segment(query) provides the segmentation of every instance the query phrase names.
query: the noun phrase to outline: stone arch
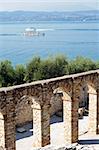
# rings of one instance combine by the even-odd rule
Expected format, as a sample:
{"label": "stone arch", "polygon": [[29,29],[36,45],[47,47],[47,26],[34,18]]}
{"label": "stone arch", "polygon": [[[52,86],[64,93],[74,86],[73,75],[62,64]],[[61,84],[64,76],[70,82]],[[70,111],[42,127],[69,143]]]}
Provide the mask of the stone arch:
{"label": "stone arch", "polygon": [[16,125],[19,126],[26,124],[28,122],[29,122],[33,120],[33,114],[32,110],[33,112],[31,105],[32,107],[32,99],[34,99],[30,96],[25,95],[21,97],[18,101],[15,107],[16,119]]}
{"label": "stone arch", "polygon": [[61,95],[62,99],[62,100],[66,100],[66,99],[70,100],[72,95],[72,91],[65,87],[62,87],[61,86],[57,87],[57,88],[53,90],[53,94],[56,94],[57,93]]}
{"label": "stone arch", "polygon": [[91,93],[96,94],[97,88],[95,85],[96,84],[90,83],[88,81],[87,85],[88,89],[88,93]]}
{"label": "stone arch", "polygon": [[62,89],[63,88],[57,88],[53,90],[53,93],[50,101],[51,107],[51,111],[50,109],[51,115],[52,116],[53,114],[57,114],[58,111],[62,111],[63,109],[63,93],[64,93]]}
{"label": "stone arch", "polygon": [[[65,101],[71,102],[71,91],[68,90],[63,87],[59,87],[57,88],[52,92],[55,94],[59,94],[61,97],[61,102],[63,103]],[[64,104],[62,107],[64,108]],[[59,106],[58,105],[58,107],[59,107]]]}
{"label": "stone arch", "polygon": [[[18,94],[15,96],[16,112],[17,116],[16,117],[16,121],[17,119],[16,124],[19,120],[18,126],[19,126],[27,122],[28,122],[27,116],[26,116],[28,112],[24,112],[27,111],[29,111],[29,112],[31,116],[28,116],[31,122],[32,120],[33,122],[33,141],[32,146],[35,147],[42,147],[44,144],[43,137],[42,132],[43,134],[43,118],[42,114],[43,110],[41,104],[42,98],[42,94],[40,94],[41,97],[38,96],[40,95],[37,95],[34,93],[35,94],[31,93],[32,94],[26,93],[26,95],[24,91],[21,91],[21,93],[17,91],[16,93]],[[27,109],[27,107],[29,107],[28,109],[29,110],[25,110],[24,109],[25,106],[26,108]],[[20,117],[19,119],[17,118]],[[21,116],[20,114],[21,112]],[[22,111],[23,110],[23,113]]]}
{"label": "stone arch", "polygon": [[97,132],[97,128],[98,124],[96,123],[98,123],[97,118],[98,111],[96,110],[98,110],[97,103],[98,105],[97,90],[97,85],[95,80],[92,80],[87,77],[82,77],[75,79],[74,84],[75,82],[75,100],[78,101],[80,100],[80,95],[84,86],[85,87],[87,88],[87,92],[89,104],[88,108],[89,110],[89,119],[88,132],[92,132],[96,134]]}
{"label": "stone arch", "polygon": [[63,106],[63,121],[64,135],[64,141],[62,141],[66,144],[67,143],[72,143],[72,126],[71,122],[72,114],[72,86],[71,84],[68,88],[68,83],[64,85],[63,86],[61,82],[60,84],[56,86],[52,86],[52,94],[57,94],[57,93],[61,95],[61,102],[63,103],[62,108]]}
{"label": "stone arch", "polygon": [[[16,104],[14,105],[19,105],[19,107],[22,102],[22,100],[26,103],[27,103],[27,99],[30,106],[31,104],[33,112],[32,114],[33,122],[33,147],[41,147],[49,144],[50,142],[50,137],[49,120],[49,105],[45,102],[47,102],[46,99],[46,95],[44,91],[42,86],[40,85],[41,86],[32,87],[28,90],[29,89],[21,89],[20,91],[16,89],[15,92],[15,96],[14,94],[15,99],[14,103]],[[31,100],[28,99],[30,98]]]}

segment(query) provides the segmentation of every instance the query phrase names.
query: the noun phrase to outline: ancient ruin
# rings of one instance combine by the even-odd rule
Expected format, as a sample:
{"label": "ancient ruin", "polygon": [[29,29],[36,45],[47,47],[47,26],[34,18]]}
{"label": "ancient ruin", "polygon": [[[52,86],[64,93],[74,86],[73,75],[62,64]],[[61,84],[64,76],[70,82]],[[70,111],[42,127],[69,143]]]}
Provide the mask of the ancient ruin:
{"label": "ancient ruin", "polygon": [[82,91],[82,87],[83,87],[87,86],[89,97],[89,132],[92,132],[93,134],[97,134],[99,130],[98,128],[99,120],[99,70],[93,70],[95,71],[91,71],[72,75],[68,75],[61,77],[46,80],[34,82],[16,86],[11,87],[3,88],[0,89],[0,146],[7,150],[16,150],[16,143],[15,145],[16,139],[15,137],[16,133],[16,106],[19,108],[22,103],[26,103],[27,105],[31,105],[31,106],[33,110],[33,134],[34,138],[33,143],[33,147],[42,147],[47,145],[50,144],[50,110],[51,104],[50,102],[51,98],[55,92],[62,91],[63,94],[62,98],[63,104],[63,109],[64,131],[64,135],[66,143],[74,143],[78,141],[78,114],[79,100],[80,94]]}

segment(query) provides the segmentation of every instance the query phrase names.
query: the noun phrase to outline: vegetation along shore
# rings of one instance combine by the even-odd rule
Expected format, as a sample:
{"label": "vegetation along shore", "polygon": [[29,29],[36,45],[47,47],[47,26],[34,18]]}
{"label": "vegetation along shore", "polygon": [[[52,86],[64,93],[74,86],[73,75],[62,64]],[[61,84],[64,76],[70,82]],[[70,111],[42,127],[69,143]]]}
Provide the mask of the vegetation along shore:
{"label": "vegetation along shore", "polygon": [[99,61],[94,61],[88,58],[86,58],[79,56],[72,60],[69,60],[66,56],[62,55],[58,55],[54,57],[50,57],[46,59],[42,59],[39,57],[33,57],[28,63],[24,65],[20,64],[13,67],[13,64],[8,60],[0,61],[0,87],[4,87],[9,86],[26,83],[26,82],[30,82],[38,80],[46,79],[56,77],[65,75],[70,74],[78,73],[91,70],[99,69]]}

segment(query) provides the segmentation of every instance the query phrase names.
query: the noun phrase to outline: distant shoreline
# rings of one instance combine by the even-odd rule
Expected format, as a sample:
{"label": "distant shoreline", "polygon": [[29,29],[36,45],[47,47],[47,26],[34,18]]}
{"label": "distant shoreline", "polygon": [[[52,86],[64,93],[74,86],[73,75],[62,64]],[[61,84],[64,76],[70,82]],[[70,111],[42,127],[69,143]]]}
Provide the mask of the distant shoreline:
{"label": "distant shoreline", "polygon": [[99,23],[99,21],[84,21],[86,22],[82,21],[57,21],[59,20],[55,21],[43,21],[39,20],[41,21],[30,21],[32,22],[24,21],[8,21],[0,22],[0,24],[25,24],[38,23],[45,23],[43,22],[48,23],[46,22],[51,23],[57,23],[55,22],[62,23],[68,23],[66,24],[71,23],[83,23],[81,24],[88,23]]}
{"label": "distant shoreline", "polygon": [[99,23],[99,10],[95,10],[91,11],[69,11],[65,12],[67,11],[59,12],[57,11],[53,12],[39,11],[41,12],[33,11],[1,11],[0,14],[0,22],[30,22],[28,23],[35,21],[57,21],[74,22],[96,22],[98,21]]}

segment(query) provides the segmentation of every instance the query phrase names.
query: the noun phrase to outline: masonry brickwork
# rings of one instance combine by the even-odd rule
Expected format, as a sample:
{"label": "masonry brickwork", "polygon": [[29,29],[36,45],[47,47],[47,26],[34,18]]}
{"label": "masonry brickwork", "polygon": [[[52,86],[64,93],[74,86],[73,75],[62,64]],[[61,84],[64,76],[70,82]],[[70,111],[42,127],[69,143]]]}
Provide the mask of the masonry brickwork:
{"label": "masonry brickwork", "polygon": [[16,137],[15,139],[16,133],[16,117],[19,117],[15,115],[19,113],[18,107],[20,110],[20,105],[26,104],[25,105],[32,108],[31,110],[33,113],[32,117],[33,119],[33,146],[36,147],[41,147],[50,144],[50,117],[51,99],[55,93],[56,92],[62,91],[63,110],[64,128],[64,137],[66,142],[69,143],[73,143],[78,141],[78,115],[79,101],[82,90],[82,87],[86,86],[88,90],[89,96],[89,132],[93,132],[91,133],[96,134],[98,133],[99,113],[99,70],[95,70],[93,71],[85,72],[83,73],[65,76],[46,80],[39,81],[21,85],[5,88],[1,88],[0,91],[0,146],[4,148],[6,148],[6,150],[16,150],[16,143],[15,145]]}
{"label": "masonry brickwork", "polygon": [[[32,122],[33,120],[33,110],[31,106],[32,100],[30,97],[24,96],[20,99],[20,103],[18,103],[15,107],[16,115],[15,119],[17,127],[24,126],[22,125],[29,123],[27,122]],[[61,110],[62,110],[62,94],[60,93],[56,93],[58,94],[54,94],[52,98],[51,96],[50,104],[51,102],[50,114],[51,116],[57,112]]]}

